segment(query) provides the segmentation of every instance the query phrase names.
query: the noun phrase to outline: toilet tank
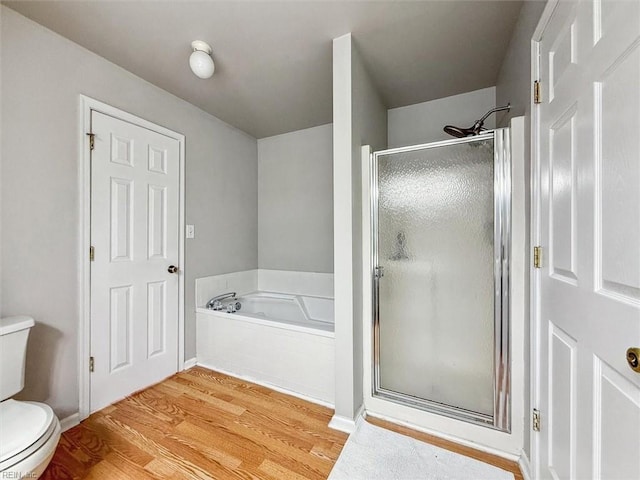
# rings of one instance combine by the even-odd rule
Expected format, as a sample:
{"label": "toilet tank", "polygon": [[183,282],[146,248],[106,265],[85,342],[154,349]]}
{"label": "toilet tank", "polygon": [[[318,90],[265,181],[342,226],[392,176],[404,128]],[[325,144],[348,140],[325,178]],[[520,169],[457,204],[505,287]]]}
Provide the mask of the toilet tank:
{"label": "toilet tank", "polygon": [[25,365],[27,341],[30,329],[35,323],[33,318],[26,316],[14,316],[0,319],[0,401],[7,399],[21,391],[24,386]]}

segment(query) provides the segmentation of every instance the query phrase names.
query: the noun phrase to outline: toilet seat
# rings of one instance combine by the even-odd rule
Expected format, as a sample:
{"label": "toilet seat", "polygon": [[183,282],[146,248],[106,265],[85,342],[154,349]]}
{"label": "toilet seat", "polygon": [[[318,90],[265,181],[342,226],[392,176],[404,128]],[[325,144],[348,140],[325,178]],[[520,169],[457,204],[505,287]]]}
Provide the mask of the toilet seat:
{"label": "toilet seat", "polygon": [[0,473],[8,469],[32,455],[44,446],[54,433],[59,430],[59,423],[52,409],[47,405],[35,402],[18,401],[10,399],[0,403]]}

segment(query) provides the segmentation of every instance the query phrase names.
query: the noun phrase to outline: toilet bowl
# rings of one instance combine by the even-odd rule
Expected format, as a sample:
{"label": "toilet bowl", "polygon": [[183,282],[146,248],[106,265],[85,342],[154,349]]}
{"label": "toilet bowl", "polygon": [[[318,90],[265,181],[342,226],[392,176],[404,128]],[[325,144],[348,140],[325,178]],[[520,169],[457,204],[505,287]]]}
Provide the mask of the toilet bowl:
{"label": "toilet bowl", "polygon": [[24,371],[27,341],[29,330],[35,323],[31,317],[19,316],[0,319],[0,400],[0,473],[0,478],[38,478],[46,468],[54,454],[60,437],[61,429],[59,421],[51,408],[43,403],[16,400],[9,398],[22,390],[24,383]]}

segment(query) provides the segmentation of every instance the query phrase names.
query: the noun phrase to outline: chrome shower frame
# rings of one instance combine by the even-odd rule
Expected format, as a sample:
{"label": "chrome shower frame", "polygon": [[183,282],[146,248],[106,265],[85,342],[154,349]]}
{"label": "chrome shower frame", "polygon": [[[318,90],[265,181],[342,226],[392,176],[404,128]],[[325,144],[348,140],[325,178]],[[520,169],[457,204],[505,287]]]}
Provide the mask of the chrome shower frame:
{"label": "chrome shower frame", "polygon": [[[510,270],[511,244],[511,161],[510,130],[506,127],[485,132],[480,135],[374,152],[371,156],[370,180],[371,196],[370,203],[371,225],[371,256],[370,273],[371,277],[373,325],[372,334],[372,359],[373,365],[372,396],[440,415],[510,433],[511,429],[511,404],[510,379],[511,375],[510,352]],[[488,415],[382,388],[380,381],[380,349],[379,282],[378,233],[378,160],[380,156],[471,143],[490,139],[494,140],[494,321],[494,415]]]}

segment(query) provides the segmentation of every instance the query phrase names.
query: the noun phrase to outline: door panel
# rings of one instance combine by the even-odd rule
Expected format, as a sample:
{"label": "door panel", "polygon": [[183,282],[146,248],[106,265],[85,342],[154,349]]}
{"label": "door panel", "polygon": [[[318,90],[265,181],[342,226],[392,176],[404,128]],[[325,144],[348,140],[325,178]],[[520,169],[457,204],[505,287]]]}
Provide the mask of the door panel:
{"label": "door panel", "polygon": [[110,371],[114,372],[119,369],[130,366],[132,356],[131,352],[132,342],[131,322],[132,312],[131,295],[132,285],[121,286],[109,289],[110,297],[109,335],[110,351]]}
{"label": "door panel", "polygon": [[155,355],[161,354],[165,351],[166,335],[166,321],[165,317],[166,309],[166,281],[161,281],[157,282],[152,282],[148,284],[147,296],[148,300],[148,357]]}
{"label": "door panel", "polygon": [[91,237],[96,259],[91,263],[91,354],[95,360],[95,370],[91,377],[91,412],[99,409],[135,391],[161,380],[177,371],[178,360],[178,276],[167,271],[170,264],[178,264],[179,142],[156,132],[94,111],[92,115],[92,129],[95,136],[95,147],[92,152]]}
{"label": "door panel", "polygon": [[132,245],[132,203],[133,199],[132,188],[132,183],[129,179],[111,178],[111,252],[111,261],[131,261]]}
{"label": "door panel", "polygon": [[475,142],[380,156],[378,162],[378,263],[385,268],[385,275],[379,284],[380,340],[380,384],[381,388],[492,416],[494,411],[494,273],[493,269],[494,247],[494,152],[493,138]]}
{"label": "door panel", "polygon": [[596,225],[597,239],[597,257],[600,261],[597,280],[600,293],[619,295],[634,303],[640,301],[640,268],[636,268],[640,257],[640,216],[637,209],[640,204],[640,190],[635,183],[627,180],[640,178],[640,162],[638,158],[640,150],[640,130],[638,126],[640,102],[640,47],[636,43],[633,48],[616,60],[595,84],[595,112],[597,123],[596,137],[602,140],[595,152],[596,162],[596,207],[599,214]]}
{"label": "door panel", "polygon": [[166,229],[166,187],[150,184],[148,187],[148,223],[148,249],[147,254],[149,259],[166,259],[166,238],[167,234]]}
{"label": "door panel", "polygon": [[594,400],[595,404],[594,413],[594,450],[593,457],[595,477],[605,479],[632,479],[637,478],[640,471],[640,461],[638,457],[638,444],[632,441],[637,438],[640,422],[640,399],[638,395],[638,386],[630,382],[596,356],[594,360],[595,379]]}
{"label": "door panel", "polygon": [[550,464],[559,478],[571,478],[575,477],[576,431],[575,415],[576,407],[576,374],[577,346],[576,341],[560,328],[550,321],[549,326],[550,357],[549,368],[549,426],[550,430],[549,447]]}
{"label": "door panel", "polygon": [[549,220],[550,235],[552,243],[550,263],[552,270],[552,275],[559,279],[575,284],[577,280],[576,239],[576,181],[575,158],[575,124],[577,107],[574,103],[551,128],[549,134],[549,161],[552,174],[549,198],[550,203]]}
{"label": "door panel", "polygon": [[626,349],[640,344],[640,126],[640,2],[600,1],[561,2],[557,5],[540,41],[540,76],[544,101],[539,107],[540,215],[539,236],[543,251],[543,264],[536,277],[539,300],[538,404],[542,417],[542,429],[535,442],[534,462],[539,478],[640,479],[640,375],[627,366]]}

